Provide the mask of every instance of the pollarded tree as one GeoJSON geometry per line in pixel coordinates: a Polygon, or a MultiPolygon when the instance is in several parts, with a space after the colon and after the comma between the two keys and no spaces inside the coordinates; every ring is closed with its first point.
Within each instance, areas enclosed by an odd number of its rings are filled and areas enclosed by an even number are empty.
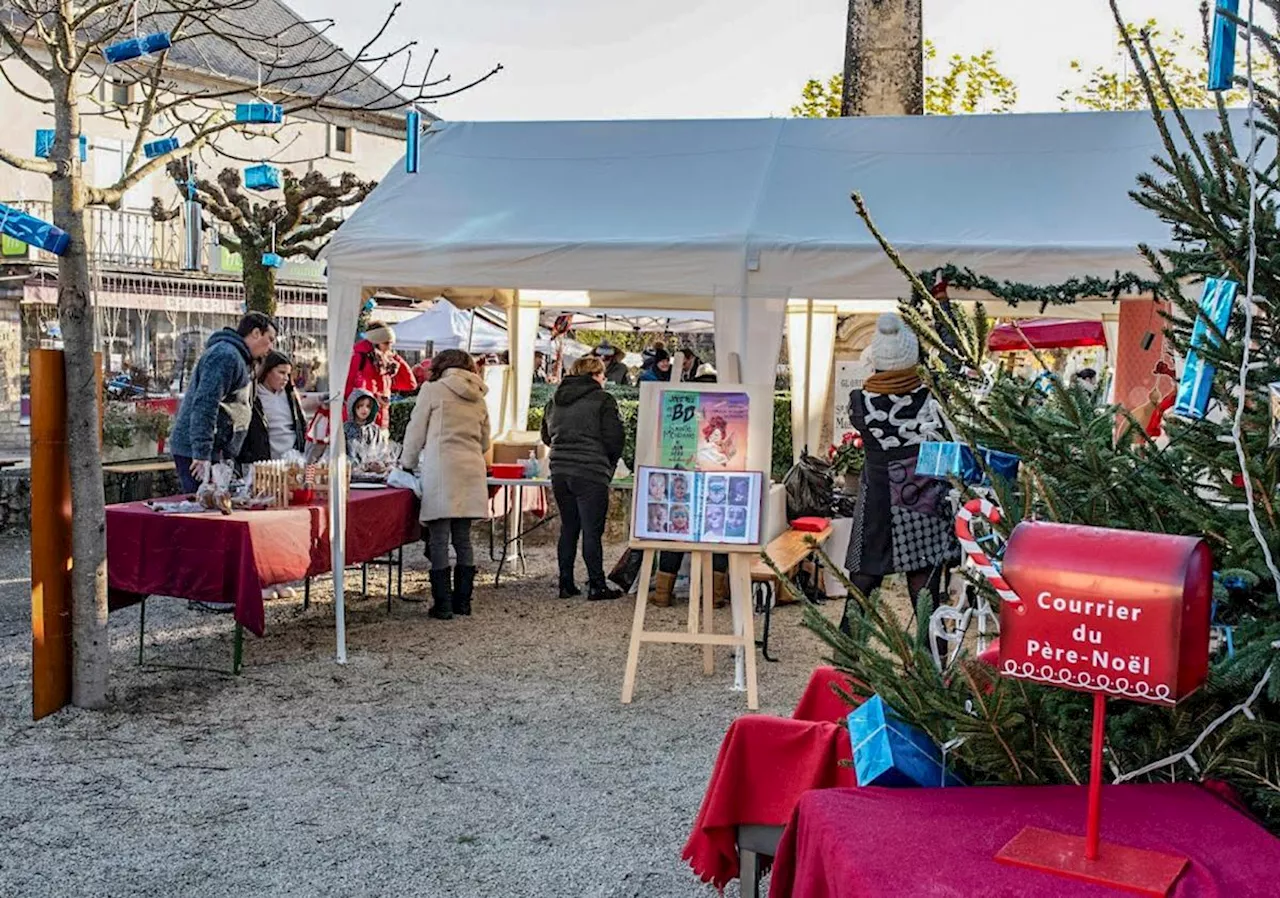
{"type": "MultiPolygon", "coordinates": [[[[294,258],[315,259],[343,220],[333,213],[361,203],[378,182],[360,180],[354,173],[344,172],[333,179],[315,170],[299,178],[288,169],[282,171],[281,188],[284,201],[257,202],[244,190],[240,170],[224,168],[214,181],[199,178],[189,182],[186,161],[174,160],[166,170],[181,193],[188,193],[203,210],[223,225],[219,238],[220,245],[241,256],[246,308],[275,316],[277,267],[267,263],[266,254],[271,253],[283,260],[294,258]]],[[[180,215],[180,208],[166,209],[161,199],[153,200],[153,218],[166,221],[180,215]]]]}
{"type": "Polygon", "coordinates": [[[105,520],[88,251],[85,238],[85,210],[91,206],[118,206],[129,189],[232,132],[278,127],[245,123],[229,110],[231,103],[258,99],[287,121],[292,116],[358,109],[385,113],[457,93],[493,75],[500,66],[467,85],[451,86],[447,77],[433,79],[429,62],[420,78],[413,75],[412,42],[378,50],[400,5],[396,3],[369,40],[354,53],[345,53],[325,37],[333,22],[281,19],[277,6],[245,0],[9,0],[0,23],[0,75],[29,101],[41,104],[53,121],[54,141],[45,158],[30,158],[0,150],[0,162],[50,178],[53,225],[67,236],[58,261],[58,317],[64,344],[72,499],[73,703],[96,708],[106,705],[108,668],[105,520]],[[112,184],[89,182],[77,150],[83,123],[94,115],[120,122],[132,133],[120,175],[112,184]],[[134,98],[122,106],[104,106],[93,98],[108,75],[126,79],[134,98]],[[251,70],[257,64],[257,78],[243,74],[215,82],[189,77],[193,69],[251,70]],[[148,142],[174,137],[178,146],[147,149],[148,142]]]}

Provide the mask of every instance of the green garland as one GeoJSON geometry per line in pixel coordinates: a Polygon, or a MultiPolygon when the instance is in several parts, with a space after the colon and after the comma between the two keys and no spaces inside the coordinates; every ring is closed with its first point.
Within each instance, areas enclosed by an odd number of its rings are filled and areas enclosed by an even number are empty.
{"type": "Polygon", "coordinates": [[[1043,286],[996,280],[976,273],[970,269],[948,265],[919,273],[920,280],[927,285],[933,285],[941,277],[951,287],[971,291],[983,291],[1013,307],[1023,303],[1038,303],[1042,314],[1049,305],[1068,305],[1088,298],[1109,297],[1114,303],[1124,294],[1160,296],[1161,286],[1159,282],[1142,278],[1131,272],[1121,274],[1118,270],[1112,279],[1093,277],[1074,277],[1060,284],[1043,286]]]}

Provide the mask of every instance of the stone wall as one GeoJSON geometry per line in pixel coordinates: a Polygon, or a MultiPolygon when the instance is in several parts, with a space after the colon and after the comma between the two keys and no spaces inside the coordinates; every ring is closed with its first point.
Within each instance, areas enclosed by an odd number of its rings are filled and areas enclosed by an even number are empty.
{"type": "MultiPolygon", "coordinates": [[[[104,471],[104,491],[107,504],[175,495],[179,490],[175,471],[171,467],[167,470],[130,475],[104,471]]],[[[31,520],[31,504],[30,469],[23,467],[0,471],[0,533],[11,534],[29,533],[31,520]]]]}
{"type": "Polygon", "coordinates": [[[28,428],[21,425],[22,371],[21,309],[19,302],[22,293],[7,291],[0,295],[0,456],[24,456],[28,453],[29,439],[28,428]]]}

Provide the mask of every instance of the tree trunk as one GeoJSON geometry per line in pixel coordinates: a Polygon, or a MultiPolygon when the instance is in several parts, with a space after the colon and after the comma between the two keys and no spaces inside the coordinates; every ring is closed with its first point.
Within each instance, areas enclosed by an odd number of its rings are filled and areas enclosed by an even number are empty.
{"type": "Polygon", "coordinates": [[[109,663],[105,512],[100,440],[100,399],[94,349],[94,324],[90,298],[90,278],[85,235],[85,188],[78,153],[70,151],[80,130],[74,83],[53,84],[56,137],[52,156],[59,167],[52,177],[53,223],[70,235],[70,247],[59,260],[58,311],[63,341],[67,396],[67,430],[72,499],[72,616],[73,662],[72,701],[78,707],[99,708],[106,706],[109,663]]]}
{"type": "Polygon", "coordinates": [[[923,115],[923,61],[922,0],[849,0],[844,73],[844,90],[841,106],[841,116],[870,115],[923,115]]]}
{"type": "Polygon", "coordinates": [[[245,290],[246,311],[260,311],[273,317],[276,313],[276,269],[262,264],[260,251],[246,244],[242,244],[241,254],[242,262],[242,278],[245,290]]]}

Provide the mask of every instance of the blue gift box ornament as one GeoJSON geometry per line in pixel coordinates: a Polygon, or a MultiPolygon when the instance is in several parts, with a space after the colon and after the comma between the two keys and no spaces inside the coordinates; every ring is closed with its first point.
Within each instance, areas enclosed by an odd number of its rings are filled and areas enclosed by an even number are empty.
{"type": "Polygon", "coordinates": [[[240,123],[259,124],[279,124],[283,122],[284,114],[282,105],[262,102],[236,104],[235,115],[236,121],[240,123]]]}
{"type": "MultiPolygon", "coordinates": [[[[956,442],[938,442],[930,441],[921,444],[918,451],[916,466],[916,474],[944,479],[955,477],[968,484],[987,482],[987,476],[968,445],[956,442]]],[[[988,470],[997,478],[1010,481],[1016,480],[1020,461],[1017,455],[979,447],[979,453],[988,470]]]]}
{"type": "Polygon", "coordinates": [[[1214,91],[1230,90],[1234,85],[1234,69],[1237,28],[1236,22],[1222,13],[1223,9],[1233,15],[1238,15],[1239,0],[1217,0],[1212,29],[1210,52],[1208,89],[1214,91]]]}
{"type": "Polygon", "coordinates": [[[274,166],[262,164],[245,169],[244,178],[246,188],[258,191],[263,191],[271,189],[277,189],[281,186],[280,170],[274,166]]]}
{"type": "Polygon", "coordinates": [[[263,253],[261,260],[262,264],[267,267],[278,269],[282,268],[285,263],[283,257],[273,252],[263,253]]]}
{"type": "Polygon", "coordinates": [[[102,52],[107,63],[114,64],[123,63],[150,54],[158,53],[171,48],[171,38],[169,32],[157,32],[124,40],[105,47],[102,52]]]}
{"type": "Polygon", "coordinates": [[[416,110],[411,110],[406,115],[406,155],[405,160],[407,173],[412,174],[417,173],[420,141],[420,113],[416,110]]]}
{"type": "MultiPolygon", "coordinates": [[[[35,155],[40,158],[49,158],[52,152],[56,134],[54,129],[37,129],[35,143],[35,155]]],[[[79,157],[81,162],[87,161],[88,156],[87,137],[81,134],[78,139],[79,157]]]]}
{"type": "Polygon", "coordinates": [[[47,222],[7,205],[0,204],[0,232],[20,241],[58,255],[65,254],[71,239],[66,232],[47,222]]]}
{"type": "Polygon", "coordinates": [[[1191,336],[1191,344],[1178,385],[1174,413],[1181,417],[1202,418],[1206,412],[1215,370],[1214,366],[1201,357],[1200,350],[1217,342],[1218,336],[1210,329],[1210,322],[1220,332],[1225,332],[1238,289],[1238,283],[1227,279],[1207,278],[1205,284],[1191,336]]]}
{"type": "Polygon", "coordinates": [[[177,150],[180,146],[180,141],[175,136],[151,141],[145,143],[143,148],[146,158],[153,159],[167,154],[177,150]]]}
{"type": "Polygon", "coordinates": [[[924,731],[902,721],[883,701],[878,695],[874,695],[847,716],[858,786],[914,787],[958,786],[964,784],[958,777],[946,772],[941,751],[924,731]]]}

